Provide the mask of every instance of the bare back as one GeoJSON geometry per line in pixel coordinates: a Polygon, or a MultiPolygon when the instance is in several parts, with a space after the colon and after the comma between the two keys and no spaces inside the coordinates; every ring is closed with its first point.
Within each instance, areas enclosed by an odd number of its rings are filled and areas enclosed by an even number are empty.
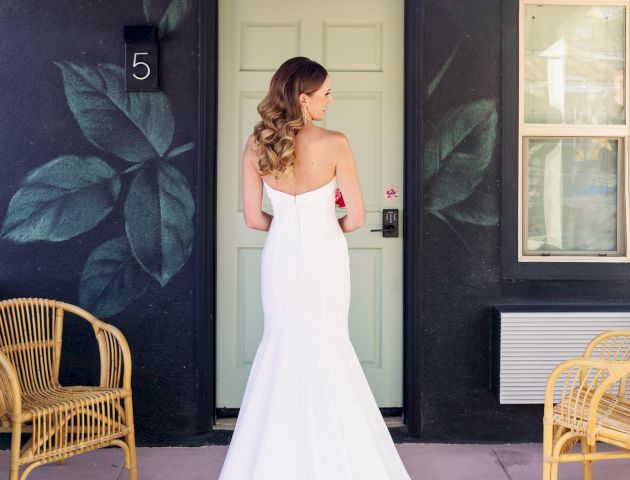
{"type": "Polygon", "coordinates": [[[261,210],[262,192],[262,181],[271,188],[295,196],[318,189],[330,183],[335,176],[337,187],[342,194],[347,214],[338,220],[344,232],[349,232],[361,227],[365,221],[365,210],[356,165],[349,142],[343,133],[325,129],[310,123],[301,128],[296,137],[294,177],[290,179],[280,177],[276,179],[274,174],[261,175],[256,154],[253,147],[254,135],[250,135],[243,154],[243,205],[245,218],[249,225],[262,225],[262,229],[267,229],[270,219],[261,210]]]}
{"type": "Polygon", "coordinates": [[[294,195],[298,195],[318,188],[330,182],[336,173],[336,158],[338,154],[334,138],[337,133],[312,124],[307,124],[297,133],[295,144],[295,161],[294,178],[290,179],[280,177],[276,180],[274,174],[268,174],[260,177],[272,188],[294,195]]]}

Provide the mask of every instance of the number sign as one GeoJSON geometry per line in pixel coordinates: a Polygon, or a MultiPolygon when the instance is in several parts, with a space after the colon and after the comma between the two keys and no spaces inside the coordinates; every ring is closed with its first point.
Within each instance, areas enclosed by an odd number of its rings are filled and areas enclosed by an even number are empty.
{"type": "Polygon", "coordinates": [[[124,26],[125,48],[125,90],[129,92],[148,91],[158,91],[158,50],[157,35],[158,31],[157,27],[140,25],[140,26],[124,26]]]}

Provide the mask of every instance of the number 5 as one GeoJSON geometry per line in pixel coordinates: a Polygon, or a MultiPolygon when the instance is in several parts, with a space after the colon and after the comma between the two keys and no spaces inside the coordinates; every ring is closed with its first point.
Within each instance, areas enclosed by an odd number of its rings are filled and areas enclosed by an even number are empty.
{"type": "Polygon", "coordinates": [[[135,52],[134,55],[133,67],[142,66],[146,67],[146,75],[142,76],[143,77],[138,76],[134,73],[133,72],[133,77],[139,80],[144,80],[148,78],[150,76],[151,72],[150,68],[148,64],[144,62],[138,61],[137,58],[140,55],[149,55],[149,53],[147,52],[135,52]]]}

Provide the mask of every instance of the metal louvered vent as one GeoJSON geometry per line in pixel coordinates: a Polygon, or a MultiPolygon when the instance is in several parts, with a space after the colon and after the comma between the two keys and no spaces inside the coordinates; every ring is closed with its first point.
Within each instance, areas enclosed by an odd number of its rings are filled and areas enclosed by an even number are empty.
{"type": "MultiPolygon", "coordinates": [[[[587,312],[547,311],[513,311],[509,308],[494,307],[497,313],[494,320],[492,336],[493,340],[492,351],[493,368],[492,377],[492,387],[501,404],[543,404],[547,377],[557,365],[567,359],[582,356],[587,345],[596,335],[607,330],[623,330],[630,329],[630,311],[591,311],[587,312]]],[[[562,385],[557,385],[560,390],[562,385]]]]}

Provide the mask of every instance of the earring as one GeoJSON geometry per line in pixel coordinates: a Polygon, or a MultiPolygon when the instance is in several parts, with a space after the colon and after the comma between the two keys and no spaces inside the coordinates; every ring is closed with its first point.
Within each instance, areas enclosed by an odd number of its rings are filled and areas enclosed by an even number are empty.
{"type": "Polygon", "coordinates": [[[302,105],[302,114],[303,120],[305,123],[309,120],[311,119],[307,109],[306,110],[306,105],[304,102],[302,105]]]}

